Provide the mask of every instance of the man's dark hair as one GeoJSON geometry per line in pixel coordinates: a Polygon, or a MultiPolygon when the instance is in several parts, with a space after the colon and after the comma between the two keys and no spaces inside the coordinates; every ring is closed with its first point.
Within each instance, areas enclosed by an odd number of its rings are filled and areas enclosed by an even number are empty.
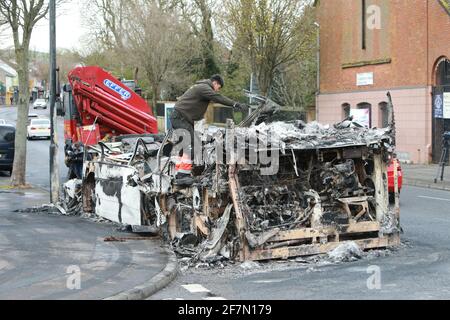
{"type": "Polygon", "coordinates": [[[220,84],[223,89],[224,86],[224,80],[222,76],[218,74],[211,76],[211,81],[215,81],[220,84]]]}

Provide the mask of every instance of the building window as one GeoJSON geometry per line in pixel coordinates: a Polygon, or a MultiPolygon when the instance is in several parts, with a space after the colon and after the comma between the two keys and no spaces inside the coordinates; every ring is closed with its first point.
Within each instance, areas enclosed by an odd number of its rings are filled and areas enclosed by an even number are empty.
{"type": "Polygon", "coordinates": [[[443,60],[438,66],[436,74],[436,82],[437,86],[446,86],[450,85],[450,60],[443,60]]]}
{"type": "Polygon", "coordinates": [[[351,113],[351,108],[350,104],[346,103],[342,104],[342,115],[343,119],[346,119],[350,117],[351,113]]]}
{"type": "Polygon", "coordinates": [[[359,114],[360,119],[361,118],[360,122],[366,126],[368,126],[370,129],[372,126],[372,108],[371,104],[365,102],[357,105],[357,109],[360,110],[364,110],[367,112],[363,114],[364,113],[359,114]]]}
{"type": "Polygon", "coordinates": [[[381,102],[379,105],[379,127],[381,128],[385,128],[389,127],[389,112],[388,103],[386,102],[381,102]]]}

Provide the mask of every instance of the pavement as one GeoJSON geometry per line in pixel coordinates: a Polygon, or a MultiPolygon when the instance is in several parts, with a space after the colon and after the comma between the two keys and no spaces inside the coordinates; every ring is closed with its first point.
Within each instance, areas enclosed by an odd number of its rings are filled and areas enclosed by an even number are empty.
{"type": "Polygon", "coordinates": [[[403,179],[404,185],[426,188],[430,189],[443,190],[450,191],[450,167],[445,167],[444,173],[444,177],[443,181],[440,181],[440,170],[439,165],[434,164],[428,165],[420,165],[402,164],[403,173],[404,173],[403,179]],[[436,176],[438,179],[437,183],[435,183],[436,176]]]}
{"type": "Polygon", "coordinates": [[[110,224],[100,224],[78,217],[68,217],[43,213],[31,213],[15,212],[16,210],[37,207],[48,202],[48,192],[38,188],[22,190],[9,189],[4,177],[0,176],[0,300],[137,300],[146,299],[169,284],[178,274],[177,260],[174,254],[167,249],[159,238],[151,238],[147,240],[132,240],[135,235],[118,231],[117,226],[110,224]],[[106,237],[126,238],[126,242],[105,242],[106,237]]]}

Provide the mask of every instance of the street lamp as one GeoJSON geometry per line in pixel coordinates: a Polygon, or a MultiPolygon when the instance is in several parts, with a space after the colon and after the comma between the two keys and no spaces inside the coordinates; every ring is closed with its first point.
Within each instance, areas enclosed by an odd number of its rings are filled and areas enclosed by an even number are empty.
{"type": "Polygon", "coordinates": [[[59,180],[58,151],[58,147],[56,139],[56,113],[55,111],[57,86],[56,73],[56,4],[55,0],[49,0],[50,26],[50,110],[51,132],[50,157],[50,202],[53,204],[57,204],[59,197],[59,180]]]}

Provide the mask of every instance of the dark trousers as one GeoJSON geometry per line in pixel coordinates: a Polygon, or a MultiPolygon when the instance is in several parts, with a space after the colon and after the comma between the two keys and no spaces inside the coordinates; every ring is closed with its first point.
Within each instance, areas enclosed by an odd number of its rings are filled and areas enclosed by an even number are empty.
{"type": "Polygon", "coordinates": [[[173,130],[182,129],[186,130],[189,134],[190,135],[191,147],[190,157],[193,162],[195,163],[195,150],[194,146],[200,146],[200,141],[196,136],[194,129],[194,124],[190,123],[181,113],[176,110],[172,113],[171,120],[170,118],[173,130]]]}
{"type": "Polygon", "coordinates": [[[82,175],[83,163],[81,162],[74,162],[71,164],[71,168],[74,174],[75,176],[76,174],[77,179],[82,179],[82,175]]]}

